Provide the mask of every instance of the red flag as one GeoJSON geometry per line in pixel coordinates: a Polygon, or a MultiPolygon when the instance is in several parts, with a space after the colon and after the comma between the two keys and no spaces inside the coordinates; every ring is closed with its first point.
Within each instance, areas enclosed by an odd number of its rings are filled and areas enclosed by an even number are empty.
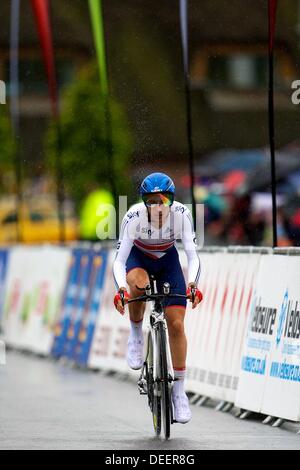
{"type": "Polygon", "coordinates": [[[269,25],[269,52],[271,53],[273,50],[274,42],[275,30],[276,20],[276,16],[277,0],[269,0],[268,5],[269,25]]]}
{"type": "Polygon", "coordinates": [[[42,48],[43,58],[47,76],[49,89],[52,105],[52,110],[55,117],[59,116],[58,115],[57,84],[56,80],[54,58],[52,41],[52,37],[49,13],[49,5],[48,0],[31,0],[32,6],[35,16],[40,42],[42,48]]]}

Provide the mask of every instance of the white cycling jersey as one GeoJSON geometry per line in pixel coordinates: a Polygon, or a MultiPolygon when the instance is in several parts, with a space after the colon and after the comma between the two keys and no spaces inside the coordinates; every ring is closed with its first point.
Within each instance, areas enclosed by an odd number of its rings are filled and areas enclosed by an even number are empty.
{"type": "Polygon", "coordinates": [[[122,222],[116,256],[113,267],[113,272],[117,288],[126,286],[126,262],[131,250],[134,245],[148,256],[155,259],[158,259],[165,255],[167,250],[173,246],[176,240],[181,240],[188,259],[188,283],[193,282],[197,284],[199,280],[200,272],[200,261],[196,249],[196,241],[191,213],[187,207],[179,202],[175,201],[170,208],[170,212],[161,228],[157,228],[150,223],[148,216],[148,211],[144,203],[137,203],[130,208],[125,215],[122,222]]]}

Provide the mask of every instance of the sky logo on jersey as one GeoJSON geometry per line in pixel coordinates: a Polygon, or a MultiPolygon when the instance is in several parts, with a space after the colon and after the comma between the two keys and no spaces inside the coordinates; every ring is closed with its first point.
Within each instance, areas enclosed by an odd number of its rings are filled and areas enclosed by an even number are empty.
{"type": "Polygon", "coordinates": [[[276,346],[278,347],[280,343],[284,328],[284,326],[286,315],[288,304],[288,290],[286,290],[284,297],[283,302],[281,306],[281,309],[279,317],[279,323],[277,331],[276,340],[276,346]]]}
{"type": "Polygon", "coordinates": [[[177,206],[175,209],[175,211],[179,212],[184,213],[184,212],[186,208],[182,206],[177,206]]]}
{"type": "Polygon", "coordinates": [[[131,219],[134,217],[138,217],[139,215],[139,211],[134,211],[132,212],[128,212],[127,215],[128,218],[131,219]]]}

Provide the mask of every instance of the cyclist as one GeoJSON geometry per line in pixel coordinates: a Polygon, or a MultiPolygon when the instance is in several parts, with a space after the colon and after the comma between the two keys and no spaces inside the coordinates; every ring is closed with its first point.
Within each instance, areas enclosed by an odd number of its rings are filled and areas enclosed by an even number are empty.
{"type": "MultiPolygon", "coordinates": [[[[145,287],[149,282],[149,275],[153,274],[157,281],[158,292],[162,292],[162,283],[169,282],[173,293],[188,295],[192,301],[192,287],[194,292],[193,309],[202,299],[202,295],[197,286],[200,274],[200,261],[197,253],[192,219],[189,209],[184,205],[174,200],[175,192],[175,185],[169,176],[163,173],[152,173],[145,178],[140,187],[140,192],[143,202],[133,205],[125,215],[121,226],[119,242],[113,268],[114,276],[118,290],[114,299],[115,308],[124,315],[120,294],[123,290],[125,303],[131,297],[136,297],[142,294],[136,287],[145,287]],[[186,286],[175,243],[177,239],[181,239],[188,259],[188,289],[186,286]],[[127,291],[126,282],[129,286],[131,292],[127,291]]],[[[186,302],[185,298],[175,299],[170,298],[165,301],[165,315],[168,327],[171,353],[175,380],[172,390],[172,399],[174,407],[174,417],[177,422],[185,423],[191,419],[191,413],[188,400],[184,388],[184,383],[186,364],[187,343],[184,328],[184,319],[186,307],[186,302]]],[[[127,362],[132,369],[140,369],[143,364],[143,338],[142,325],[145,306],[145,302],[136,302],[129,305],[129,311],[131,330],[128,341],[127,362]]]]}

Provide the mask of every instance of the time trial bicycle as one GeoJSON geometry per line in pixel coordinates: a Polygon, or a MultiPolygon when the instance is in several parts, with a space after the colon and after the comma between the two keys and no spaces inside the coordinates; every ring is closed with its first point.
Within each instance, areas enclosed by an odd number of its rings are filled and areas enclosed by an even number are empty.
{"type": "MultiPolygon", "coordinates": [[[[176,422],[173,417],[172,392],[172,385],[175,380],[174,375],[169,344],[167,324],[164,313],[164,300],[168,298],[189,298],[188,296],[179,294],[172,294],[170,291],[170,283],[163,283],[163,293],[157,293],[157,283],[154,276],[150,276],[150,284],[143,288],[136,286],[138,290],[144,291],[144,294],[133,299],[128,300],[128,303],[140,301],[151,302],[151,309],[146,353],[144,362],[138,382],[138,387],[140,394],[148,395],[148,402],[152,415],[154,430],[157,436],[161,435],[162,423],[166,441],[170,436],[170,425],[176,422]]],[[[195,290],[191,289],[191,301],[193,302],[195,298],[195,290]]],[[[120,297],[123,303],[124,298],[120,297]]]]}

